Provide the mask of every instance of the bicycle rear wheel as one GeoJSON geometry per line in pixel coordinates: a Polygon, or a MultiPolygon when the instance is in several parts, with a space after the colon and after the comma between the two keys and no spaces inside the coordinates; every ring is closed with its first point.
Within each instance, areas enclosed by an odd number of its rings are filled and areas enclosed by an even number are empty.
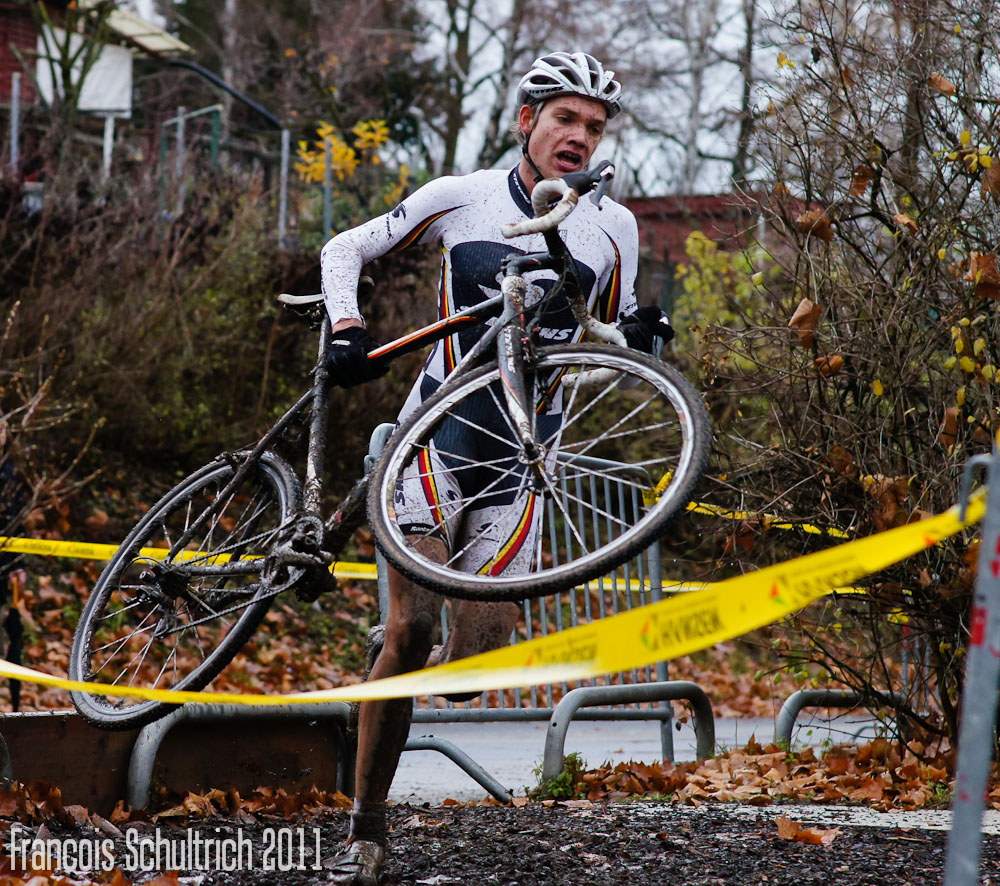
{"type": "MultiPolygon", "coordinates": [[[[141,688],[201,690],[229,663],[257,627],[271,603],[273,583],[261,581],[264,559],[279,532],[300,507],[301,488],[291,468],[274,453],[265,452],[236,489],[219,499],[236,470],[226,462],[213,462],[188,477],[153,506],[133,529],[102,573],[88,600],[74,636],[69,665],[70,679],[141,688]],[[178,543],[186,533],[192,537],[182,545],[178,543]]],[[[125,729],[140,727],[168,713],[174,706],[158,701],[114,698],[73,691],[72,701],[85,720],[102,728],[125,729]]]]}
{"type": "Polygon", "coordinates": [[[536,406],[538,453],[526,453],[515,440],[495,365],[474,370],[456,386],[439,390],[393,433],[375,470],[369,490],[369,522],[384,556],[401,572],[424,586],[455,597],[480,600],[520,600],[557,592],[607,574],[656,539],[668,520],[686,506],[706,466],[710,447],[709,418],[699,395],[679,372],[651,356],[609,345],[582,344],[539,348],[536,368],[525,381],[536,406]],[[421,552],[434,547],[413,544],[424,535],[445,540],[449,559],[442,564],[421,552]]]}

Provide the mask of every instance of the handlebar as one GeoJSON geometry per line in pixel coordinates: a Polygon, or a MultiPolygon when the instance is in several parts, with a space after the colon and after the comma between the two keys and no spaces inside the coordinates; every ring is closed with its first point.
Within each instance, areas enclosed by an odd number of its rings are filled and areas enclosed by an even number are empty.
{"type": "Polygon", "coordinates": [[[592,199],[598,205],[614,175],[614,166],[608,161],[603,161],[591,171],[569,174],[559,179],[547,179],[536,184],[531,195],[532,208],[536,217],[518,222],[505,224],[500,228],[504,237],[508,238],[553,230],[566,219],[576,206],[580,196],[596,189],[592,199]],[[558,199],[558,203],[549,210],[549,203],[554,199],[558,199]]]}

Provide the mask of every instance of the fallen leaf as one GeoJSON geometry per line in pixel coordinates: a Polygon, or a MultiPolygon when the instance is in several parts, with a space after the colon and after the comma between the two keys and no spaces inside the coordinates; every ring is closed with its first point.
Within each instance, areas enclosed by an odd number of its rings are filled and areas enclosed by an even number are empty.
{"type": "Polygon", "coordinates": [[[938,439],[941,444],[947,448],[949,448],[954,445],[957,439],[958,427],[958,407],[946,407],[944,411],[944,416],[938,432],[938,439]]]}
{"type": "Polygon", "coordinates": [[[947,78],[941,72],[933,72],[928,80],[929,86],[940,93],[949,97],[953,96],[956,91],[956,85],[947,78]]]}
{"type": "Polygon", "coordinates": [[[838,828],[827,829],[813,828],[801,829],[797,839],[798,841],[814,845],[818,845],[829,846],[842,831],[838,828]]]}
{"type": "Polygon", "coordinates": [[[794,840],[796,835],[801,830],[801,825],[784,815],[775,819],[778,831],[778,838],[785,840],[794,840]]]}
{"type": "Polygon", "coordinates": [[[800,233],[814,236],[818,239],[827,242],[832,241],[835,235],[833,228],[823,209],[816,208],[801,214],[796,220],[797,228],[800,233]]]}
{"type": "Polygon", "coordinates": [[[1000,163],[995,162],[984,170],[981,181],[981,196],[984,201],[990,196],[995,200],[1000,201],[1000,163]]]}
{"type": "Polygon", "coordinates": [[[974,283],[976,295],[986,298],[1000,299],[1000,272],[998,272],[995,253],[981,254],[973,251],[969,257],[969,267],[963,278],[965,281],[974,283]]]}
{"type": "Polygon", "coordinates": [[[905,213],[897,213],[893,218],[898,225],[912,236],[917,234],[918,227],[915,221],[905,213]]]}
{"type": "Polygon", "coordinates": [[[849,192],[851,196],[858,197],[864,194],[872,178],[872,173],[870,168],[865,165],[858,165],[852,172],[852,177],[849,192]]]}
{"type": "Polygon", "coordinates": [[[815,845],[830,845],[841,832],[840,829],[805,828],[799,823],[784,816],[776,818],[779,839],[815,845]]]}
{"type": "Polygon", "coordinates": [[[798,305],[788,323],[788,327],[797,330],[800,343],[804,348],[812,348],[814,340],[814,332],[823,309],[807,298],[803,298],[798,305]]]}
{"type": "Polygon", "coordinates": [[[821,376],[827,378],[838,374],[843,369],[844,360],[841,355],[835,354],[816,358],[814,361],[814,366],[821,376]]]}

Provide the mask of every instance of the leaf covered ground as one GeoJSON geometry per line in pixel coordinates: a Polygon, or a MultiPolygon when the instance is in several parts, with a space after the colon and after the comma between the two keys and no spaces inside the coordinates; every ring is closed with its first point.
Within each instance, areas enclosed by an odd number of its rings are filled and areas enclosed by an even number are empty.
{"type": "MultiPolygon", "coordinates": [[[[787,810],[758,808],[736,816],[726,804],[706,803],[699,806],[658,801],[616,803],[574,800],[520,804],[514,807],[490,803],[415,807],[403,804],[389,809],[391,850],[384,882],[388,886],[480,883],[656,886],[688,884],[723,886],[751,883],[922,886],[942,881],[947,831],[916,829],[887,815],[883,826],[816,825],[800,807],[787,810]]],[[[42,842],[66,861],[86,840],[107,846],[107,870],[95,873],[17,866],[23,856],[0,856],[0,886],[123,886],[139,882],[157,886],[188,884],[319,884],[327,881],[321,862],[335,852],[346,834],[348,812],[342,795],[277,796],[258,793],[246,800],[224,793],[187,798],[181,807],[150,816],[119,813],[106,820],[79,807],[62,807],[56,790],[34,785],[0,797],[0,829],[6,846],[13,839],[42,842]],[[183,848],[195,841],[245,840],[249,848],[237,864],[184,863],[183,848]],[[275,869],[274,845],[283,838],[287,837],[282,869],[275,869]],[[135,849],[144,843],[151,847],[157,840],[162,849],[141,856],[135,849]],[[182,862],[174,868],[154,863],[162,859],[182,862]]],[[[1000,883],[1000,840],[988,837],[982,844],[981,884],[1000,883]]]]}

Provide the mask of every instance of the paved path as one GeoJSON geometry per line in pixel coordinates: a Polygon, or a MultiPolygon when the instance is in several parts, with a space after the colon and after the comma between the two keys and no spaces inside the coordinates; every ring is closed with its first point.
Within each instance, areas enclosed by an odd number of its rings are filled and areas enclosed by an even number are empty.
{"type": "MultiPolygon", "coordinates": [[[[479,762],[516,796],[538,783],[533,770],[541,764],[548,723],[447,723],[412,725],[410,737],[433,735],[451,741],[479,762]]],[[[412,751],[404,753],[389,798],[391,802],[436,805],[448,798],[463,802],[483,799],[488,793],[446,757],[435,751],[412,751]]],[[[925,810],[884,813],[862,807],[817,805],[743,806],[727,806],[733,815],[776,817],[782,814],[804,824],[831,827],[846,825],[947,831],[951,822],[950,810],[925,810]]],[[[659,729],[656,723],[590,722],[574,722],[567,733],[566,753],[579,752],[589,766],[632,760],[648,762],[661,759],[659,729]]],[[[874,722],[842,717],[829,723],[803,716],[792,736],[794,744],[820,747],[830,742],[863,741],[874,736],[874,722]]],[[[721,750],[744,746],[753,734],[762,745],[773,738],[773,721],[747,718],[740,720],[716,719],[717,747],[721,750]]],[[[695,756],[695,737],[689,724],[674,732],[675,759],[690,760],[695,756]]],[[[983,834],[1000,835],[1000,812],[988,810],[983,817],[983,834]]],[[[645,804],[637,803],[633,808],[637,816],[646,813],[645,804]]]]}
{"type": "MultiPolygon", "coordinates": [[[[541,765],[548,722],[508,723],[464,723],[412,724],[410,737],[431,735],[448,740],[471,756],[515,794],[524,795],[525,788],[537,785],[537,776],[532,772],[541,765]]],[[[578,752],[589,767],[632,760],[647,762],[662,760],[659,724],[652,722],[573,721],[567,733],[565,753],[578,752]]],[[[480,785],[442,754],[435,751],[409,751],[403,755],[390,795],[392,802],[428,803],[435,804],[449,798],[465,802],[482,799],[487,793],[480,785]]],[[[815,746],[874,735],[872,721],[855,718],[839,718],[829,723],[803,715],[793,735],[794,743],[815,746]]],[[[769,719],[720,719],[715,720],[717,750],[743,747],[753,735],[762,745],[771,742],[775,724],[769,719]]],[[[690,724],[682,724],[680,730],[674,729],[674,755],[677,760],[695,759],[695,734],[690,724]]]]}

